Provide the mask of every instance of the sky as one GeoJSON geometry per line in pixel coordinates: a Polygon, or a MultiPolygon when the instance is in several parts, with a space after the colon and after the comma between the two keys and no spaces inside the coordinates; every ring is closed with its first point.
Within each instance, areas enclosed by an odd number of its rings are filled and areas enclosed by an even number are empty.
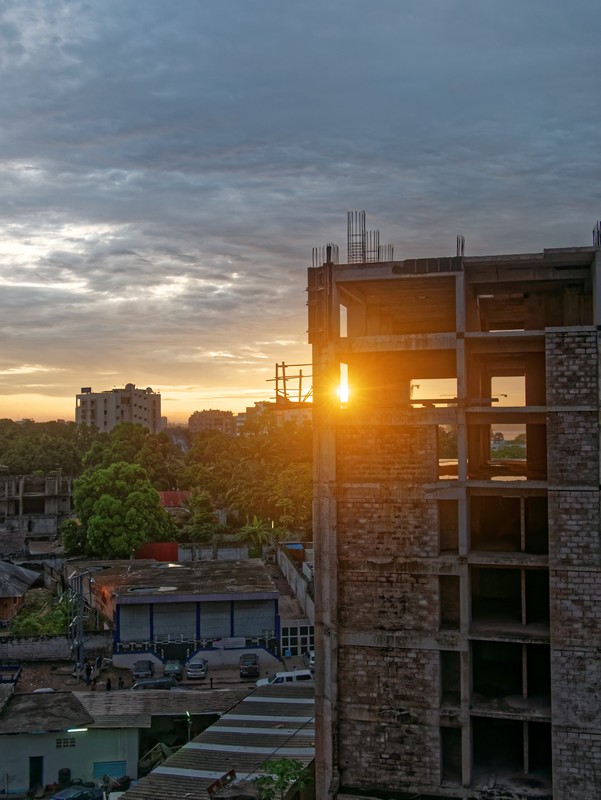
{"type": "Polygon", "coordinates": [[[457,233],[466,236],[466,255],[539,251],[546,247],[590,246],[594,222],[601,217],[601,105],[599,101],[601,3],[595,0],[305,0],[301,3],[260,0],[2,0],[0,10],[0,418],[74,419],[75,395],[85,385],[98,392],[131,383],[161,392],[163,413],[173,422],[185,422],[193,411],[215,407],[237,411],[273,396],[275,363],[306,364],[311,358],[306,332],[306,274],[314,247],[336,242],[345,262],[347,210],[366,210],[368,228],[380,230],[380,242],[394,244],[394,258],[454,255],[457,233]]]}

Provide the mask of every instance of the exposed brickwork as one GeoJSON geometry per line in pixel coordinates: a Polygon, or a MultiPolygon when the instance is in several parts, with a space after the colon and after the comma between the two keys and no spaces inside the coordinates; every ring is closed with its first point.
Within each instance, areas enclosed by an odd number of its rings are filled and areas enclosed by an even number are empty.
{"type": "Polygon", "coordinates": [[[340,482],[379,483],[388,483],[400,480],[409,486],[437,480],[437,430],[435,426],[410,426],[382,427],[359,427],[339,428],[337,434],[337,477],[340,482]]]}
{"type": "Polygon", "coordinates": [[[411,558],[436,557],[438,553],[437,537],[430,534],[437,529],[437,509],[435,501],[425,498],[422,491],[407,492],[403,499],[390,500],[384,488],[358,487],[341,489],[338,505],[338,528],[345,533],[339,538],[339,557],[352,557],[369,543],[369,551],[371,556],[400,556],[411,558]]]}
{"type": "Polygon", "coordinates": [[[586,485],[599,486],[599,428],[598,413],[591,411],[547,412],[547,445],[548,453],[553,455],[548,459],[548,482],[552,485],[586,485]]]}
{"type": "Polygon", "coordinates": [[[599,524],[600,516],[600,491],[567,491],[550,491],[548,495],[548,514],[550,535],[549,544],[549,553],[550,563],[558,565],[589,568],[601,566],[601,532],[599,524]]]}
{"type": "Polygon", "coordinates": [[[596,405],[598,392],[598,365],[597,334],[596,330],[568,330],[546,332],[545,339],[546,361],[547,406],[586,405],[596,405]]]}
{"type": "Polygon", "coordinates": [[[356,569],[349,569],[342,572],[339,592],[340,622],[345,627],[350,626],[358,630],[389,631],[400,630],[430,632],[437,630],[438,624],[438,579],[434,576],[423,576],[391,570],[389,564],[371,565],[371,569],[364,569],[358,563],[356,569]]]}
{"type": "Polygon", "coordinates": [[[554,689],[553,695],[554,717],[562,724],[601,735],[601,659],[599,659],[595,648],[584,646],[571,648],[562,643],[552,649],[551,660],[552,678],[554,689]]]}
{"type": "Polygon", "coordinates": [[[368,788],[378,785],[388,785],[400,791],[439,783],[439,753],[438,705],[438,653],[427,650],[400,650],[389,652],[368,648],[344,648],[338,680],[341,686],[360,686],[361,690],[345,696],[340,709],[340,760],[342,784],[368,788]]]}
{"type": "Polygon", "coordinates": [[[553,744],[554,782],[554,797],[563,800],[596,800],[600,797],[601,777],[601,733],[594,734],[584,731],[565,729],[562,725],[554,729],[553,744]]]}

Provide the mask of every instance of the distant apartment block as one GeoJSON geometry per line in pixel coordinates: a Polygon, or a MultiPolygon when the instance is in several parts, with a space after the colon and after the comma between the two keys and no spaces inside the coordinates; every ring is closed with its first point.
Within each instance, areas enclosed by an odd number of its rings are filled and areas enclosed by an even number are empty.
{"type": "Polygon", "coordinates": [[[101,432],[110,432],[118,425],[122,423],[140,424],[154,434],[161,431],[161,395],[148,387],[144,389],[136,388],[134,384],[129,383],[123,388],[116,388],[98,393],[94,393],[90,387],[84,387],[76,397],[76,423],[96,428],[101,432]]]}
{"type": "Polygon", "coordinates": [[[510,255],[457,257],[387,260],[360,258],[341,265],[329,259],[309,270],[309,338],[313,346],[315,465],[314,517],[316,653],[316,796],[320,798],[419,798],[592,800],[601,796],[601,611],[600,466],[601,238],[592,246],[510,255]],[[504,458],[494,444],[503,430],[519,435],[524,449],[504,458]]]}
{"type": "Polygon", "coordinates": [[[190,432],[195,433],[208,430],[217,430],[228,435],[236,435],[236,421],[232,412],[212,409],[207,410],[196,411],[189,417],[188,424],[188,428],[190,432]]]}

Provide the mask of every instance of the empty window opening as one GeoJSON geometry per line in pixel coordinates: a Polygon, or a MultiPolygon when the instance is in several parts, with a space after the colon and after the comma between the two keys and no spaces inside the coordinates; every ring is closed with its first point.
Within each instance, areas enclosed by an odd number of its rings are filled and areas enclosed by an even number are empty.
{"type": "Polygon", "coordinates": [[[526,381],[525,374],[521,376],[512,376],[492,377],[491,382],[491,391],[492,405],[495,407],[522,407],[526,405],[526,381]]]}
{"type": "Polygon", "coordinates": [[[549,576],[547,570],[525,570],[525,620],[527,624],[536,624],[538,623],[549,624],[550,615],[549,602],[549,576]]]}
{"type": "Polygon", "coordinates": [[[458,520],[458,500],[439,500],[438,505],[439,551],[458,552],[459,527],[458,520]]]}
{"type": "Polygon", "coordinates": [[[519,497],[486,496],[473,496],[470,502],[470,546],[471,550],[505,552],[519,552],[521,548],[521,505],[519,497]]]}
{"type": "Polygon", "coordinates": [[[460,584],[458,576],[439,576],[439,583],[440,613],[440,628],[445,629],[458,630],[460,623],[460,584]]]}
{"type": "Polygon", "coordinates": [[[552,754],[551,725],[547,723],[537,722],[529,722],[526,727],[527,735],[527,762],[525,766],[525,772],[532,776],[538,776],[548,784],[550,784],[552,775],[552,754]]]}
{"type": "Polygon", "coordinates": [[[470,502],[470,549],[476,551],[517,552],[525,552],[533,554],[548,554],[548,516],[546,496],[498,496],[472,495],[470,502]]]}
{"type": "Polygon", "coordinates": [[[442,705],[457,707],[460,705],[461,692],[460,685],[460,653],[455,651],[440,651],[440,658],[441,694],[441,701],[442,705]]]}
{"type": "Polygon", "coordinates": [[[22,510],[24,514],[41,514],[45,513],[45,497],[23,497],[22,504],[22,510]]]}
{"type": "Polygon", "coordinates": [[[547,471],[546,426],[542,424],[521,424],[505,425],[497,423],[491,424],[472,424],[468,425],[467,437],[468,451],[468,477],[473,480],[510,481],[525,480],[545,480],[547,471]]]}
{"type": "Polygon", "coordinates": [[[340,338],[348,338],[348,307],[340,303],[339,308],[339,334],[340,338]]]}
{"type": "Polygon", "coordinates": [[[472,646],[472,683],[474,695],[474,703],[478,702],[477,694],[483,700],[513,696],[521,697],[523,693],[522,662],[522,646],[518,644],[480,641],[473,641],[472,646]]]}
{"type": "Polygon", "coordinates": [[[462,757],[461,734],[461,728],[449,727],[442,727],[440,731],[441,740],[442,782],[455,785],[460,785],[462,780],[462,757]]]}
{"type": "Polygon", "coordinates": [[[410,381],[410,394],[411,404],[415,407],[428,407],[456,405],[457,401],[457,378],[415,378],[410,381]]]}
{"type": "Polygon", "coordinates": [[[350,391],[349,386],[349,375],[348,364],[341,362],[340,365],[340,379],[338,392],[341,404],[348,404],[350,391]]]}
{"type": "Polygon", "coordinates": [[[522,622],[521,577],[519,569],[478,568],[474,567],[471,572],[472,623],[492,625],[501,625],[522,622]]]}
{"type": "Polygon", "coordinates": [[[437,430],[438,440],[437,438],[438,450],[439,478],[442,479],[458,480],[458,459],[457,436],[457,425],[440,425],[437,430]]]}
{"type": "Polygon", "coordinates": [[[548,528],[548,505],[547,498],[542,496],[533,496],[525,498],[525,551],[534,554],[547,554],[549,545],[548,528]]]}
{"type": "Polygon", "coordinates": [[[473,776],[475,785],[488,784],[492,774],[496,775],[499,783],[503,782],[502,778],[524,774],[524,738],[523,723],[518,721],[499,719],[490,719],[474,717],[472,723],[473,763],[474,771],[473,776]]]}
{"type": "Polygon", "coordinates": [[[490,439],[490,457],[491,461],[525,461],[527,457],[526,425],[505,426],[501,425],[492,425],[490,439]]]}
{"type": "Polygon", "coordinates": [[[535,699],[546,706],[550,706],[551,702],[551,671],[550,648],[548,645],[534,645],[530,644],[526,646],[526,689],[525,693],[528,698],[535,699]]]}

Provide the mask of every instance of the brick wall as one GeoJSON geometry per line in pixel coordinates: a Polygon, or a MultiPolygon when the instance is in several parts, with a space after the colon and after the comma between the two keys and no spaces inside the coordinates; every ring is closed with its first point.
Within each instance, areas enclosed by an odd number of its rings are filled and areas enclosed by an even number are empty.
{"type": "Polygon", "coordinates": [[[588,569],[601,566],[600,496],[599,491],[548,491],[549,541],[549,551],[550,563],[565,566],[582,566],[588,569]]]}
{"type": "Polygon", "coordinates": [[[547,419],[548,482],[552,485],[561,485],[568,486],[585,485],[599,486],[599,424],[597,411],[548,411],[547,419]]]}
{"type": "Polygon", "coordinates": [[[337,432],[337,479],[342,482],[375,482],[379,483],[402,481],[409,485],[437,480],[438,474],[437,449],[437,426],[398,425],[394,427],[380,426],[374,427],[352,426],[339,428],[337,432]]]}
{"type": "Polygon", "coordinates": [[[337,518],[338,529],[343,532],[339,544],[339,556],[352,558],[369,547],[370,556],[393,556],[411,558],[436,557],[438,553],[437,537],[431,534],[437,527],[437,512],[436,501],[424,498],[424,493],[416,489],[404,493],[405,497],[392,497],[390,491],[382,487],[356,486],[350,488],[345,487],[338,493],[337,518]]]}
{"type": "Polygon", "coordinates": [[[547,399],[547,406],[584,405],[596,405],[598,392],[597,351],[597,330],[576,330],[564,329],[549,331],[545,335],[547,399]]]}
{"type": "Polygon", "coordinates": [[[560,726],[555,726],[553,740],[554,784],[554,797],[564,800],[596,800],[600,797],[601,778],[601,734],[565,729],[560,726]]]}
{"type": "Polygon", "coordinates": [[[399,790],[438,784],[440,768],[438,754],[438,653],[427,650],[406,650],[384,651],[373,648],[342,648],[338,683],[342,690],[339,730],[341,784],[372,789],[377,786],[386,786],[399,790]],[[347,693],[344,687],[353,687],[352,693],[347,693]]]}

